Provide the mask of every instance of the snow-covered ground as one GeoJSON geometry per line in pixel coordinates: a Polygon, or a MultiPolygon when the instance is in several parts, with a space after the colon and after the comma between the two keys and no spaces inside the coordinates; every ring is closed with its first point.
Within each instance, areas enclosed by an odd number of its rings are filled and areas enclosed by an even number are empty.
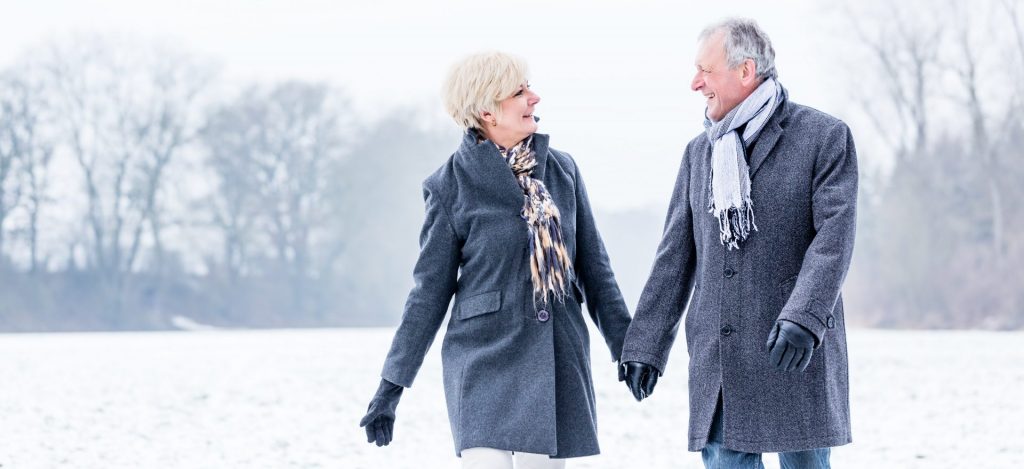
{"type": "MultiPolygon", "coordinates": [[[[398,411],[394,444],[384,449],[369,445],[357,424],[378,381],[378,373],[391,338],[390,329],[338,329],[332,330],[0,335],[0,469],[108,468],[457,468],[444,407],[439,359],[439,342],[434,345],[413,388],[407,390],[398,411]]],[[[853,330],[849,335],[854,444],[833,451],[833,466],[839,468],[1009,468],[1024,466],[1024,333],[957,332],[900,332],[853,330]]],[[[653,396],[640,404],[631,399],[595,337],[594,366],[602,449],[600,456],[570,460],[568,468],[701,468],[699,454],[685,452],[686,414],[685,344],[677,344],[670,367],[653,396]]],[[[778,467],[775,457],[766,457],[767,467],[778,467]]]]}

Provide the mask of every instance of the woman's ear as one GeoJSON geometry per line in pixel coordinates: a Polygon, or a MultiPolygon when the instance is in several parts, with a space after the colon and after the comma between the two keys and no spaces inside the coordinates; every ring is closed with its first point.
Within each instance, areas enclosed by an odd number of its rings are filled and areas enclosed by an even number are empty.
{"type": "Polygon", "coordinates": [[[481,111],[480,116],[480,121],[484,124],[490,126],[496,126],[497,124],[496,116],[489,111],[481,111]]]}

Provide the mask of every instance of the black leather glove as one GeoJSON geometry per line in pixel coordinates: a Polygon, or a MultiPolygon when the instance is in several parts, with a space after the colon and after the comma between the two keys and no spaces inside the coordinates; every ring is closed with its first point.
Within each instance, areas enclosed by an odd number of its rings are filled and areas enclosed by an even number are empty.
{"type": "Polygon", "coordinates": [[[627,361],[622,366],[625,372],[625,380],[628,387],[638,402],[652,394],[658,378],[662,372],[655,367],[646,363],[631,361],[627,361]]]}
{"type": "Polygon", "coordinates": [[[805,371],[812,357],[816,342],[815,336],[808,330],[796,323],[785,320],[778,320],[769,335],[766,344],[771,364],[780,370],[789,371],[796,370],[805,371]]]}
{"type": "Polygon", "coordinates": [[[619,362],[616,362],[617,366],[618,376],[618,381],[621,382],[625,381],[626,377],[626,369],[624,364],[619,362]]]}
{"type": "Polygon", "coordinates": [[[395,416],[395,411],[404,388],[386,380],[382,379],[378,388],[369,405],[367,413],[361,420],[359,426],[365,428],[368,442],[375,443],[378,447],[387,445],[392,441],[395,416]]]}

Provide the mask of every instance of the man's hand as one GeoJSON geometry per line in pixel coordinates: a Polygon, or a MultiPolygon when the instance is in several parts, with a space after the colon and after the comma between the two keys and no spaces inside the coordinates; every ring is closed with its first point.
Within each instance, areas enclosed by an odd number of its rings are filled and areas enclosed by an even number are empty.
{"type": "Polygon", "coordinates": [[[772,365],[779,369],[787,372],[795,370],[805,371],[812,357],[816,341],[812,333],[798,324],[785,320],[779,320],[771,330],[766,345],[772,365]]]}
{"type": "Polygon", "coordinates": [[[652,394],[658,378],[661,373],[656,367],[642,362],[629,361],[620,365],[624,370],[626,383],[636,400],[640,401],[652,394]]]}
{"type": "Polygon", "coordinates": [[[369,405],[367,413],[360,421],[359,426],[365,428],[368,443],[376,443],[377,447],[388,445],[392,440],[396,408],[404,388],[386,380],[382,379],[379,387],[369,405]]]}

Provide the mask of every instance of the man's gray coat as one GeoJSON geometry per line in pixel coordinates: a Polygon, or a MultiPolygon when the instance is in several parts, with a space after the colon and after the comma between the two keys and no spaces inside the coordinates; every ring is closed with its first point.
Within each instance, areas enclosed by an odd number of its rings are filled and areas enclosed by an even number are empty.
{"type": "Polygon", "coordinates": [[[457,455],[465,448],[482,447],[552,455],[561,458],[598,454],[595,401],[590,368],[589,333],[580,308],[585,297],[590,316],[604,336],[613,360],[618,358],[630,317],[615,280],[577,166],[569,155],[549,148],[547,135],[536,134],[533,141],[538,164],[532,175],[544,183],[561,214],[562,235],[577,276],[569,298],[546,306],[534,305],[529,260],[527,224],[520,216],[525,194],[491,141],[478,142],[470,131],[455,154],[423,183],[427,217],[420,237],[421,251],[414,272],[415,285],[410,293],[382,373],[384,379],[409,388],[444,318],[451,297],[456,296],[442,347],[443,378],[450,422],[457,455]]]}
{"type": "Polygon", "coordinates": [[[683,310],[689,363],[689,450],[698,451],[705,446],[720,391],[723,399],[724,446],[730,449],[753,453],[791,451],[842,445],[851,441],[848,395],[848,366],[844,314],[840,289],[849,265],[854,244],[857,185],[856,153],[848,125],[819,111],[785,100],[756,138],[750,157],[751,195],[757,228],[737,249],[729,250],[720,241],[718,220],[709,213],[709,180],[712,146],[704,133],[689,143],[683,157],[656,259],[625,340],[622,361],[645,362],[664,372],[683,310]],[[765,341],[777,319],[790,320],[813,332],[819,344],[805,372],[777,370],[769,362],[765,341]]]}

